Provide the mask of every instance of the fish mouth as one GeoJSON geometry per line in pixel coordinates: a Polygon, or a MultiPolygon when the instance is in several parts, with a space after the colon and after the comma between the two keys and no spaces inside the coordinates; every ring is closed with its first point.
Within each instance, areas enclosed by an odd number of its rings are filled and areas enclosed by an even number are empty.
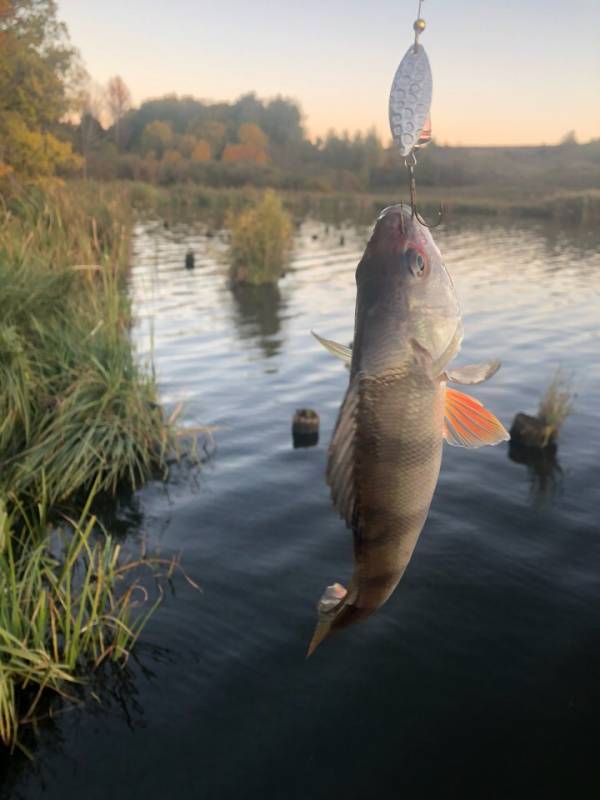
{"type": "Polygon", "coordinates": [[[389,215],[398,214],[402,215],[407,212],[410,217],[410,211],[403,202],[399,202],[401,203],[391,205],[384,208],[378,215],[377,220],[378,221],[389,215]]]}
{"type": "Polygon", "coordinates": [[[381,244],[389,246],[393,245],[396,247],[405,245],[406,243],[412,220],[410,208],[402,203],[385,207],[378,215],[373,233],[372,240],[374,244],[381,244]]]}

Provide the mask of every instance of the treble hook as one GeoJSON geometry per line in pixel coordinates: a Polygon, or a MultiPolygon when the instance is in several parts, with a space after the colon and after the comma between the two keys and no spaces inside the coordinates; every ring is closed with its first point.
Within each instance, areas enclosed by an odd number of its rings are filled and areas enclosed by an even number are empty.
{"type": "Polygon", "coordinates": [[[414,150],[406,160],[405,158],[405,164],[408,172],[411,213],[412,217],[417,219],[417,221],[425,227],[431,229],[439,226],[443,218],[443,207],[441,203],[438,213],[438,218],[436,222],[432,223],[428,223],[417,208],[416,191],[416,180],[414,170],[416,163],[416,158],[414,150]]]}

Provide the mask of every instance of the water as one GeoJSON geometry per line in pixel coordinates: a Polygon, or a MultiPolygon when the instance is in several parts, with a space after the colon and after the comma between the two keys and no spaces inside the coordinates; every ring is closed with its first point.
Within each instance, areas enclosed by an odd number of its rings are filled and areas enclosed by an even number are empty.
{"type": "Polygon", "coordinates": [[[472,389],[508,426],[517,411],[532,412],[558,365],[574,374],[578,399],[561,435],[558,462],[546,477],[510,459],[506,445],[475,451],[446,448],[440,481],[426,526],[407,573],[389,603],[373,618],[328,640],[309,662],[303,658],[315,621],[314,605],[328,582],[347,581],[351,572],[351,537],[332,509],[324,481],[326,449],[349,373],[309,336],[310,328],[346,344],[352,337],[355,266],[369,232],[348,227],[341,246],[339,230],[307,223],[298,234],[293,268],[276,288],[233,293],[227,286],[221,240],[204,236],[202,227],[140,225],[136,231],[131,286],[137,322],[134,333],[141,359],[154,358],[163,401],[170,410],[183,401],[185,425],[216,425],[214,458],[196,475],[182,469],[171,486],[150,485],[119,513],[130,542],[144,535],[166,555],[180,552],[186,569],[203,587],[200,594],[180,579],[148,626],[137,658],[99,708],[92,702],[55,720],[38,745],[33,766],[17,759],[5,770],[4,795],[13,798],[256,798],[262,800],[372,797],[384,791],[394,796],[515,798],[584,796],[600,788],[597,761],[600,696],[599,361],[600,243],[591,233],[474,220],[436,233],[463,307],[466,333],[461,363],[503,358],[503,368],[492,382],[472,389]],[[293,450],[289,428],[294,410],[306,405],[322,415],[319,447],[293,450]],[[196,249],[196,270],[183,269],[185,251],[196,249]]]}

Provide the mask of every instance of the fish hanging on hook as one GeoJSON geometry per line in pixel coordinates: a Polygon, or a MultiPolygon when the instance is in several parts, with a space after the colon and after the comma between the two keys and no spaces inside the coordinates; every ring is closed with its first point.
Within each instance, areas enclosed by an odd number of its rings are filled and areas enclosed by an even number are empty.
{"type": "Polygon", "coordinates": [[[430,110],[432,95],[432,74],[428,58],[423,46],[416,41],[408,50],[400,63],[394,77],[390,93],[389,106],[389,122],[394,142],[398,145],[401,155],[406,158],[417,148],[425,145],[431,138],[430,110]]]}

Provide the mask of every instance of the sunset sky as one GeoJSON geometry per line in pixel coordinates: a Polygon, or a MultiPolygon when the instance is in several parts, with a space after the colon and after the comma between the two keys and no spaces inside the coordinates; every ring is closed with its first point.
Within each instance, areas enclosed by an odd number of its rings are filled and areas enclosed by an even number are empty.
{"type": "MultiPolygon", "coordinates": [[[[207,2],[200,0],[59,0],[59,16],[67,23],[73,43],[79,48],[91,77],[104,84],[111,75],[120,74],[130,87],[135,103],[167,93],[188,94],[207,100],[233,100],[250,90],[265,98],[280,94],[298,100],[305,115],[305,127],[312,138],[331,129],[365,130],[373,126],[388,140],[387,106],[389,89],[397,64],[409,45],[418,2],[380,0],[376,3],[354,0],[304,0],[297,2],[258,0],[207,2]]],[[[434,136],[440,143],[476,145],[554,143],[573,128],[581,142],[600,136],[600,0],[424,0],[422,13],[428,27],[421,40],[430,56],[434,81],[432,114],[434,136]]]]}

